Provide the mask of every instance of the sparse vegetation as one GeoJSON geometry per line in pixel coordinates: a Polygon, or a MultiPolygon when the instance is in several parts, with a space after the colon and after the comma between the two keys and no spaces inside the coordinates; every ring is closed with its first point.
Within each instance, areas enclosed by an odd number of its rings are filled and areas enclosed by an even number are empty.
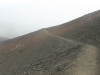
{"type": "Polygon", "coordinates": [[[2,59],[1,61],[0,59],[0,64],[3,63],[2,59]]]}
{"type": "Polygon", "coordinates": [[[20,49],[19,52],[22,52],[23,50],[24,49],[20,49]]]}

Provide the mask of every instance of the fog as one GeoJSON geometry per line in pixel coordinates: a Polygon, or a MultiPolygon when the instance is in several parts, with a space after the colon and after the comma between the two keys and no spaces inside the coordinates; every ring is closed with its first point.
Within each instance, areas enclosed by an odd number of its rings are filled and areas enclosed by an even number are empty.
{"type": "Polygon", "coordinates": [[[44,28],[54,26],[67,22],[84,15],[86,14],[100,9],[100,4],[99,0],[0,0],[0,36],[4,37],[11,38],[17,37],[28,33],[33,32],[42,28],[44,28]]]}

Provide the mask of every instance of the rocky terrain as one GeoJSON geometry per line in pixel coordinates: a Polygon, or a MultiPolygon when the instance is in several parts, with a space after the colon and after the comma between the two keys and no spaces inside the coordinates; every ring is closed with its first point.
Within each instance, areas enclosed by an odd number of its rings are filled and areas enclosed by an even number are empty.
{"type": "Polygon", "coordinates": [[[45,28],[38,31],[27,34],[23,36],[8,40],[0,43],[0,75],[99,75],[100,71],[100,55],[100,50],[99,52],[100,46],[100,23],[100,11],[96,11],[96,12],[91,13],[83,16],[79,18],[69,22],[61,25],[48,28],[45,28]]]}

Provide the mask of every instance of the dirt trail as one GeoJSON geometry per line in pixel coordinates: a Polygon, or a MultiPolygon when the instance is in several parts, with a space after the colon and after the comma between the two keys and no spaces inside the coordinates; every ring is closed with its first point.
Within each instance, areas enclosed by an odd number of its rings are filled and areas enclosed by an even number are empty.
{"type": "Polygon", "coordinates": [[[93,46],[89,45],[86,45],[84,49],[83,47],[83,50],[79,55],[77,59],[73,62],[73,66],[69,69],[71,70],[70,74],[75,75],[96,75],[97,71],[96,73],[97,68],[96,61],[97,63],[96,57],[97,59],[97,48],[93,46]]]}
{"type": "Polygon", "coordinates": [[[75,42],[69,39],[68,39],[61,37],[54,35],[50,33],[45,29],[44,30],[47,34],[52,36],[55,37],[62,39],[69,42],[80,44],[83,44],[81,43],[75,42]]]}
{"type": "MultiPolygon", "coordinates": [[[[96,65],[97,61],[97,59],[96,61],[97,57],[98,53],[97,55],[98,48],[92,45],[84,44],[86,46],[82,48],[82,52],[80,53],[76,59],[72,64],[72,66],[68,69],[66,70],[64,74],[77,75],[96,75],[97,71],[96,73],[97,67],[97,63],[96,65]]],[[[80,44],[82,43],[78,43],[68,39],[54,35],[50,33],[45,29],[44,30],[45,32],[50,35],[54,37],[58,37],[59,38],[67,41],[72,42],[79,44],[80,44]]]]}

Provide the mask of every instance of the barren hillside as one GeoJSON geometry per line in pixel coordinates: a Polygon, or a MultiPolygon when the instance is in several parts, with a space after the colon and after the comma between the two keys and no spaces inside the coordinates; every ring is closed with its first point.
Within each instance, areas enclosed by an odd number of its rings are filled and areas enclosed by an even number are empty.
{"type": "Polygon", "coordinates": [[[100,71],[100,55],[100,50],[99,52],[100,46],[100,34],[99,36],[100,29],[99,31],[100,25],[99,27],[100,21],[100,11],[96,11],[96,12],[91,13],[74,20],[64,24],[58,26],[47,28],[45,28],[35,32],[27,34],[23,36],[19,37],[9,40],[5,41],[0,43],[0,75],[99,75],[100,71]]]}
{"type": "Polygon", "coordinates": [[[95,12],[94,12],[83,16],[79,18],[64,24],[57,26],[49,28],[48,27],[48,31],[52,34],[62,37],[69,39],[71,39],[78,42],[86,43],[93,44],[97,44],[98,43],[99,45],[100,39],[100,33],[99,35],[100,31],[100,10],[95,12]]]}

